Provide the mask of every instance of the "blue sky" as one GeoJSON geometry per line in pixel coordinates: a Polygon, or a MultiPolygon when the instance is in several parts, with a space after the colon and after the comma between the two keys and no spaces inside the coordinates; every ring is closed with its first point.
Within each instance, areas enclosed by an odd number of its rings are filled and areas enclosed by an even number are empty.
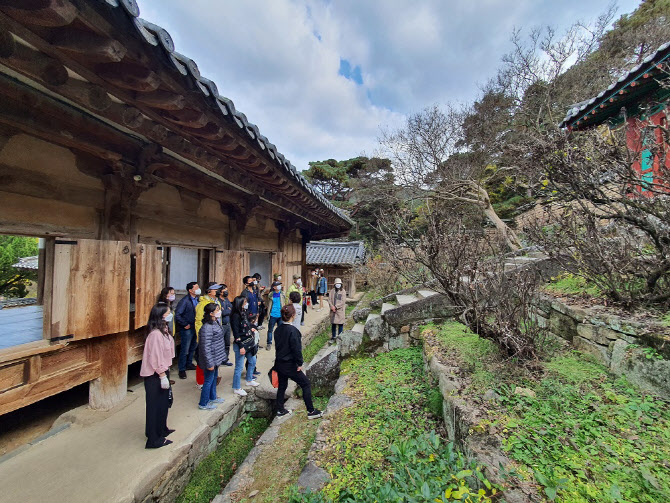
{"type": "MultiPolygon", "coordinates": [[[[195,60],[202,75],[216,82],[219,92],[230,99],[298,169],[306,169],[309,161],[331,158],[341,159],[375,154],[380,128],[399,126],[407,115],[434,104],[465,104],[477,98],[480,87],[496,72],[502,56],[511,49],[509,38],[513,29],[550,25],[560,31],[577,21],[592,21],[611,4],[606,0],[201,0],[138,0],[142,17],[167,29],[174,39],[176,50],[195,60]]],[[[618,14],[630,12],[639,4],[639,0],[618,0],[618,14]]]]}

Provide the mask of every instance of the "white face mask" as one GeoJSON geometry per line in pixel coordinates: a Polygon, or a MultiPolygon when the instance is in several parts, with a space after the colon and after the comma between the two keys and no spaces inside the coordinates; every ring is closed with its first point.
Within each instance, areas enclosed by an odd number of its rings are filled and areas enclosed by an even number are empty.
{"type": "Polygon", "coordinates": [[[244,304],[243,309],[243,310],[247,310],[248,308],[248,304],[244,304]]]}
{"type": "Polygon", "coordinates": [[[173,319],[173,315],[174,314],[170,313],[168,315],[163,318],[166,323],[170,323],[173,319]]]}
{"type": "Polygon", "coordinates": [[[339,289],[343,286],[340,284],[335,284],[335,288],[338,289],[339,289]]]}
{"type": "Polygon", "coordinates": [[[215,316],[216,318],[220,318],[221,316],[221,312],[220,310],[215,312],[215,316]]]}
{"type": "Polygon", "coordinates": [[[199,288],[195,290],[194,293],[197,296],[201,295],[201,289],[199,288]]]}
{"type": "Polygon", "coordinates": [[[279,292],[280,292],[282,288],[280,284],[279,286],[276,287],[276,291],[279,292]]]}
{"type": "Polygon", "coordinates": [[[168,295],[167,298],[168,301],[174,301],[175,299],[175,294],[170,294],[172,295],[168,295]]]}
{"type": "Polygon", "coordinates": [[[281,275],[280,277],[279,275],[277,278],[277,281],[281,281],[282,279],[281,275]]]}
{"type": "Polygon", "coordinates": [[[257,285],[258,282],[255,280],[253,282],[254,285],[257,285]]]}
{"type": "Polygon", "coordinates": [[[302,283],[301,279],[297,279],[296,282],[297,285],[301,285],[302,283]]]}

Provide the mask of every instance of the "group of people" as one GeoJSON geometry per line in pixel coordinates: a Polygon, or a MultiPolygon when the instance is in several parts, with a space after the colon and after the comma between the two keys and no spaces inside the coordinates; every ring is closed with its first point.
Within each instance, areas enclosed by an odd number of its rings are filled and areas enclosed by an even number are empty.
{"type": "Polygon", "coordinates": [[[275,344],[275,359],[273,370],[277,372],[278,384],[276,411],[280,417],[291,413],[284,405],[284,396],[289,379],[294,380],[301,388],[309,419],[319,418],[323,413],[313,406],[310,383],[303,371],[302,344],[300,328],[303,324],[309,294],[313,309],[321,311],[324,297],[331,309],[332,338],[335,339],[337,329],[341,333],[344,325],[346,293],[339,278],[335,280],[333,289],[329,293],[323,269],[311,271],[308,288],[303,287],[300,276],[294,274],[292,283],[284,293],[281,274],[275,274],[270,288],[260,285],[262,277],[258,273],[243,278],[243,291],[230,301],[227,284],[212,282],[206,284],[204,294],[196,281],[186,284],[187,294],[173,307],[176,297],[174,287],[164,287],[150,313],[140,375],[144,378],[146,401],[146,448],[156,448],[173,443],[166,437],[174,431],[167,427],[168,410],[172,403],[172,394],[170,370],[175,354],[174,334],[176,329],[182,338],[178,361],[178,377],[187,380],[187,371],[196,370],[196,384],[201,390],[198,407],[203,410],[213,410],[225,400],[217,396],[217,386],[220,382],[219,366],[234,366],[229,360],[231,345],[235,356],[232,387],[235,394],[247,396],[241,381],[244,370],[247,387],[260,386],[255,377],[261,374],[256,367],[256,356],[261,344],[259,331],[264,330],[263,321],[269,319],[265,347],[269,352],[275,344]]]}

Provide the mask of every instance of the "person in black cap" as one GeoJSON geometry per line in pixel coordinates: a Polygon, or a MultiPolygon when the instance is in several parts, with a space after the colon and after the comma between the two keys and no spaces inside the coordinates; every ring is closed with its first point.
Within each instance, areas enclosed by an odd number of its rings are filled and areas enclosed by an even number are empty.
{"type": "Polygon", "coordinates": [[[281,321],[281,309],[286,303],[286,298],[284,292],[282,292],[282,281],[273,281],[270,292],[268,292],[266,305],[269,315],[269,322],[267,336],[266,350],[270,350],[272,346],[272,340],[274,328],[281,321]]]}

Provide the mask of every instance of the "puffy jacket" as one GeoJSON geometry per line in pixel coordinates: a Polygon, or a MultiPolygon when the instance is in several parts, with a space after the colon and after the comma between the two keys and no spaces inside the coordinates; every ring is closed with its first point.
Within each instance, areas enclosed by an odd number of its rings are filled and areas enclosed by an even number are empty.
{"type": "Polygon", "coordinates": [[[216,322],[208,322],[201,325],[199,333],[199,343],[198,347],[199,355],[199,365],[203,368],[209,368],[220,365],[228,361],[228,355],[225,344],[223,330],[221,326],[216,322]]]}
{"type": "Polygon", "coordinates": [[[196,338],[199,338],[199,332],[203,324],[204,308],[207,304],[214,303],[218,304],[221,308],[221,304],[218,298],[213,299],[206,295],[200,296],[198,304],[195,309],[195,322],[196,338]]]}
{"type": "Polygon", "coordinates": [[[193,304],[192,298],[188,292],[179,302],[175,311],[175,318],[178,328],[182,328],[188,325],[192,328],[195,323],[195,307],[193,304]]]}

